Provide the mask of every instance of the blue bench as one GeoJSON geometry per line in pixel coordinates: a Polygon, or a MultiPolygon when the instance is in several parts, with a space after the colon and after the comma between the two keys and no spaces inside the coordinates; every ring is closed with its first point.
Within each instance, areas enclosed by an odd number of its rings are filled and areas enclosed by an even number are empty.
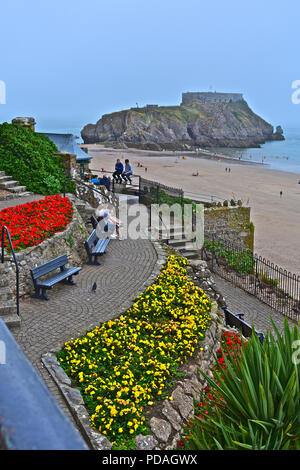
{"type": "Polygon", "coordinates": [[[97,259],[100,256],[104,254],[108,245],[111,239],[107,238],[103,239],[99,239],[95,229],[94,229],[92,233],[89,237],[85,242],[85,247],[88,257],[88,259],[87,264],[91,264],[98,265],[100,264],[97,259]]]}
{"type": "Polygon", "coordinates": [[[66,254],[65,254],[32,269],[31,270],[31,274],[34,286],[35,292],[34,297],[39,298],[45,300],[49,300],[49,298],[46,294],[46,290],[52,289],[54,285],[60,282],[65,282],[73,286],[75,283],[72,278],[73,275],[77,275],[82,268],[69,266],[67,269],[66,265],[68,264],[68,259],[66,254]],[[45,276],[58,269],[60,269],[60,271],[45,279],[41,280],[39,279],[45,276]]]}
{"type": "Polygon", "coordinates": [[[233,314],[226,306],[223,306],[222,308],[224,312],[226,325],[231,326],[229,327],[234,327],[241,331],[242,335],[245,337],[250,337],[254,331],[258,337],[261,343],[263,343],[264,339],[264,335],[260,332],[255,329],[253,331],[253,328],[246,322],[243,319],[244,314],[242,313],[233,314]]]}

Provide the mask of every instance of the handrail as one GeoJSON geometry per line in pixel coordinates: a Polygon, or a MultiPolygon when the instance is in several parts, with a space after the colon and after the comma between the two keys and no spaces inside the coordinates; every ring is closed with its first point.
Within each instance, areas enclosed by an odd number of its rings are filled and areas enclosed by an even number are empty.
{"type": "MultiPolygon", "coordinates": [[[[83,185],[89,188],[91,187],[86,183],[76,178],[71,177],[67,177],[65,181],[64,182],[64,197],[66,197],[66,186],[67,180],[74,181],[79,184],[83,185]]],[[[98,193],[107,200],[109,201],[109,197],[104,194],[99,190],[98,189],[93,187],[92,190],[98,193]]]]}
{"type": "Polygon", "coordinates": [[[20,316],[19,305],[19,267],[14,248],[12,242],[9,230],[6,226],[2,226],[2,232],[1,237],[2,243],[1,258],[1,262],[4,263],[4,239],[5,231],[9,242],[12,253],[12,254],[16,268],[16,301],[17,315],[20,316]]]}

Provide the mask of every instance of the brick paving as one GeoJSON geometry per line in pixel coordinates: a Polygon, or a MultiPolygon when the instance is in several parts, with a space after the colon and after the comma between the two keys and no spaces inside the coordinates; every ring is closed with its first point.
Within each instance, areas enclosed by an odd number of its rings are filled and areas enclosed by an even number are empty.
{"type": "Polygon", "coordinates": [[[156,250],[149,240],[111,240],[105,255],[99,258],[100,266],[85,265],[80,273],[74,277],[76,285],[59,284],[49,291],[50,301],[29,298],[22,300],[20,304],[20,309],[22,320],[20,329],[14,332],[16,339],[29,359],[38,371],[64,411],[72,419],[64,400],[55,384],[41,362],[41,355],[47,352],[59,350],[65,341],[75,338],[85,333],[88,329],[96,326],[115,317],[125,303],[136,298],[138,292],[151,275],[157,260],[156,250]],[[98,287],[95,293],[90,292],[95,281],[98,287]]]}
{"type": "MultiPolygon", "coordinates": [[[[255,328],[263,333],[273,329],[270,319],[271,315],[274,322],[280,331],[282,331],[284,322],[284,316],[259,300],[255,297],[251,295],[215,274],[212,274],[217,287],[224,297],[228,307],[233,313],[244,313],[245,315],[243,319],[251,325],[254,324],[255,328]]],[[[290,325],[293,325],[293,322],[289,320],[290,325]]]]}

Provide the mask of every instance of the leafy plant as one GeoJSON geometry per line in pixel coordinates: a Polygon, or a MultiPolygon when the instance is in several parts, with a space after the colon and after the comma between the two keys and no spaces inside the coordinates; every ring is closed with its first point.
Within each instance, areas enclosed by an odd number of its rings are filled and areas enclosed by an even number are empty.
{"type": "MultiPolygon", "coordinates": [[[[52,141],[47,137],[41,134],[36,133],[31,130],[15,124],[4,123],[0,125],[0,169],[17,180],[29,190],[38,194],[48,195],[62,193],[66,176],[60,155],[55,155],[58,150],[52,141]]],[[[66,185],[67,192],[74,192],[74,186],[72,182],[68,181],[66,185]]]]}
{"type": "Polygon", "coordinates": [[[205,417],[194,417],[186,433],[184,443],[185,449],[250,450],[275,450],[300,449],[300,362],[294,357],[295,347],[300,341],[299,326],[290,329],[287,319],[285,319],[282,336],[272,320],[275,336],[268,334],[262,345],[254,332],[249,341],[243,345],[238,358],[234,355],[224,354],[225,370],[219,366],[215,371],[213,379],[202,373],[216,397],[210,401],[205,417]],[[219,404],[222,397],[222,405],[219,404]]]}

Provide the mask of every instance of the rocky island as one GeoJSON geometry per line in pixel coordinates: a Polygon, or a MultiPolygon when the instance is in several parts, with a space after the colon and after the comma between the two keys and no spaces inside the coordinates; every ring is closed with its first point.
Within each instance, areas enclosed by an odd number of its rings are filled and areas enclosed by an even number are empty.
{"type": "Polygon", "coordinates": [[[241,148],[258,147],[267,141],[276,140],[284,140],[282,128],[278,125],[274,134],[274,127],[252,111],[244,99],[242,94],[236,93],[197,92],[193,93],[182,93],[182,103],[178,106],[168,106],[148,105],[142,108],[137,107],[105,115],[95,124],[87,124],[80,133],[85,144],[104,143],[125,148],[131,147],[154,150],[166,149],[170,150],[191,149],[199,147],[237,147],[241,148]]]}

